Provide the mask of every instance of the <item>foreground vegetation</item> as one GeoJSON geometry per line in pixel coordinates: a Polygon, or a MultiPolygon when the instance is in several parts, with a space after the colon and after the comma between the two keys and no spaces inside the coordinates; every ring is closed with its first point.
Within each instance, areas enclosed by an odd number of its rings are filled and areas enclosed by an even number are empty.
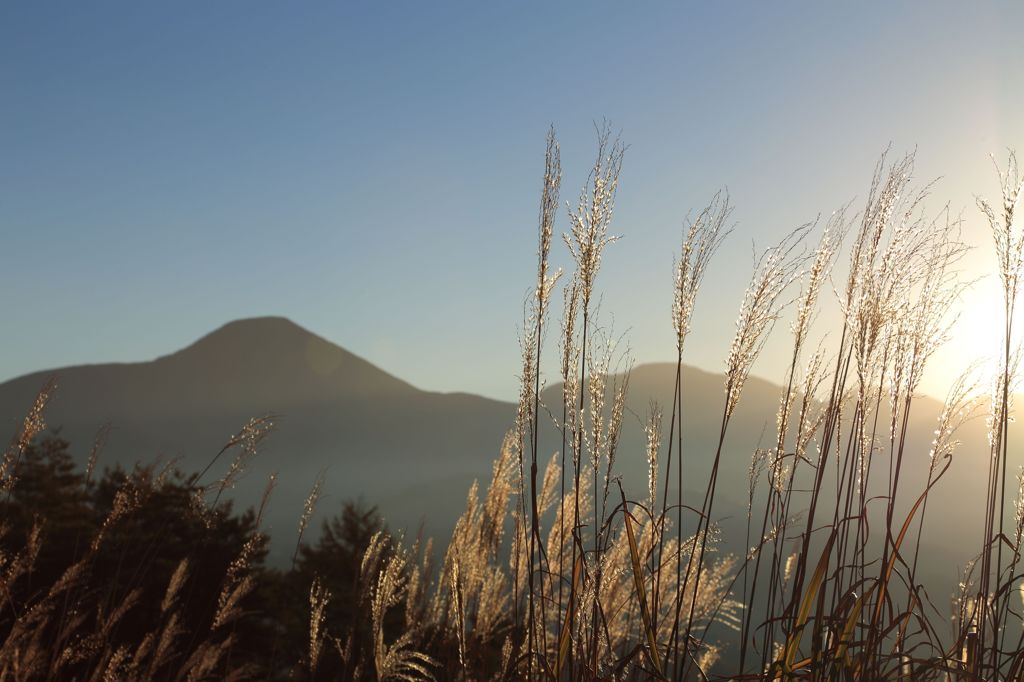
{"type": "MultiPolygon", "coordinates": [[[[686,447],[681,366],[701,283],[730,227],[730,199],[721,194],[686,221],[676,262],[671,322],[677,349],[673,404],[649,410],[646,451],[620,454],[646,460],[647,490],[625,491],[615,469],[629,375],[597,318],[597,280],[610,232],[624,148],[602,128],[595,165],[569,217],[565,242],[575,267],[566,277],[549,265],[562,177],[555,135],[548,137],[541,201],[537,276],[522,333],[522,381],[517,413],[483,493],[475,485],[447,546],[435,552],[431,540],[390,536],[370,513],[350,507],[326,525],[317,544],[298,544],[291,571],[265,569],[261,508],[236,517],[223,499],[271,424],[267,418],[251,420],[200,475],[185,478],[171,466],[94,474],[102,436],[79,473],[59,440],[41,438],[45,405],[55,387],[45,386],[2,462],[4,504],[0,676],[12,679],[631,679],[1019,680],[1024,674],[1024,631],[1017,605],[1024,509],[1008,463],[1008,427],[1018,359],[1014,315],[1024,257],[1024,236],[1014,222],[1021,181],[1012,155],[1001,179],[1001,203],[978,202],[994,236],[1005,314],[994,331],[1004,342],[990,397],[983,401],[968,375],[955,382],[936,428],[925,486],[909,489],[907,423],[927,360],[947,337],[964,284],[956,269],[966,250],[947,211],[928,218],[922,192],[912,189],[913,156],[878,165],[862,212],[838,211],[821,225],[802,226],[762,253],[743,299],[726,362],[717,448],[707,453],[686,447]],[[977,410],[988,410],[990,440],[985,446],[988,486],[976,496],[986,518],[950,614],[934,606],[950,595],[931,595],[917,577],[929,499],[941,495],[960,424],[977,410]],[[720,466],[746,381],[770,331],[784,318],[793,344],[769,446],[751,454],[747,554],[721,556],[715,518],[720,466]],[[562,381],[561,406],[540,402],[544,375],[562,381]],[[815,329],[820,304],[842,311],[839,329],[815,329]],[[691,498],[693,461],[710,465],[701,495],[691,498]],[[549,342],[549,307],[561,285],[562,318],[549,342]],[[542,442],[541,424],[553,418],[561,442],[542,442]]],[[[299,526],[305,531],[320,491],[315,487],[299,526]]]]}

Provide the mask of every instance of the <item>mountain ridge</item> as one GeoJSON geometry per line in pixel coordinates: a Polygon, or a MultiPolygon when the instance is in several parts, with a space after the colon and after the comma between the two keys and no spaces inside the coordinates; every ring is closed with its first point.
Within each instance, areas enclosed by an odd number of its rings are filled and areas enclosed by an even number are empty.
{"type": "MultiPolygon", "coordinates": [[[[53,374],[59,379],[46,421],[60,428],[78,458],[83,460],[98,428],[109,421],[114,428],[99,466],[150,463],[158,456],[175,457],[184,471],[198,471],[250,417],[270,413],[280,416],[280,423],[252,463],[249,474],[232,494],[241,507],[257,503],[267,476],[279,471],[278,488],[266,518],[279,553],[288,554],[306,495],[320,471],[327,470],[326,495],[313,522],[336,512],[338,500],[361,497],[371,503],[388,503],[382,510],[392,528],[413,530],[427,516],[429,534],[444,540],[464,502],[470,480],[486,485],[506,431],[514,424],[515,404],[463,392],[443,393],[420,389],[284,317],[259,317],[230,321],[175,352],[145,362],[81,365],[27,374],[0,384],[0,424],[14,435],[41,385],[53,374]]],[[[752,375],[731,422],[722,462],[719,513],[732,524],[745,515],[750,456],[773,437],[780,386],[752,375]]],[[[703,490],[724,401],[722,375],[684,365],[683,422],[686,491],[703,490]]],[[[633,367],[617,467],[629,492],[646,490],[643,419],[651,400],[670,410],[675,372],[674,363],[647,363],[633,367]]],[[[904,490],[918,490],[927,465],[928,446],[941,402],[921,397],[913,411],[904,490]]],[[[959,453],[946,485],[974,491],[977,475],[974,454],[985,450],[982,419],[964,428],[965,453],[959,453]]],[[[945,531],[966,537],[976,526],[972,506],[963,514],[955,505],[932,505],[945,531]]],[[[541,461],[546,463],[561,443],[558,430],[545,418],[541,433],[541,461]]],[[[544,388],[544,402],[553,407],[562,402],[559,382],[544,388]]],[[[1024,459],[1015,451],[1013,465],[1024,459]]]]}

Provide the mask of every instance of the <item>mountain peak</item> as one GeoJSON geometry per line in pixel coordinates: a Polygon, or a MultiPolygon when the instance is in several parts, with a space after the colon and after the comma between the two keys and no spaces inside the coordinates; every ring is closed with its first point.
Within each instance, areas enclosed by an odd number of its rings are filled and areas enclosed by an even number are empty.
{"type": "Polygon", "coordinates": [[[226,323],[180,351],[158,359],[155,363],[201,381],[215,391],[227,386],[244,390],[254,390],[263,396],[317,393],[324,391],[330,393],[356,391],[383,392],[416,390],[409,385],[359,357],[284,317],[270,316],[239,319],[226,323]]]}
{"type": "Polygon", "coordinates": [[[287,318],[278,316],[267,316],[263,317],[243,318],[228,322],[205,335],[179,352],[186,352],[193,349],[227,345],[232,346],[254,342],[263,343],[270,341],[300,343],[315,335],[287,318]]]}
{"type": "Polygon", "coordinates": [[[241,318],[227,322],[211,333],[218,333],[218,332],[235,328],[289,328],[301,331],[305,333],[311,333],[290,319],[284,316],[270,315],[265,316],[261,316],[241,318]]]}

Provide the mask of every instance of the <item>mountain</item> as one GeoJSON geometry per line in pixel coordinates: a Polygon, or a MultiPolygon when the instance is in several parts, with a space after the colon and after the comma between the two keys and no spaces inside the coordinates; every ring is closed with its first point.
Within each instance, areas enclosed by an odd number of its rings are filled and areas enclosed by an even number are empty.
{"type": "MultiPolygon", "coordinates": [[[[359,497],[378,506],[392,528],[414,532],[422,520],[428,533],[444,543],[474,478],[486,482],[503,437],[515,417],[515,405],[462,393],[440,393],[420,390],[284,318],[258,318],[232,322],[179,351],[149,362],[71,367],[28,375],[0,384],[0,418],[9,433],[14,433],[39,388],[53,375],[59,386],[46,417],[84,458],[98,428],[108,421],[114,428],[99,466],[178,458],[183,471],[201,471],[228,438],[252,416],[274,413],[277,425],[233,494],[237,505],[255,505],[271,472],[279,472],[278,484],[266,516],[278,561],[291,555],[303,502],[319,471],[327,470],[318,516],[335,513],[344,499],[359,497]]],[[[955,568],[976,553],[988,454],[984,419],[974,419],[959,432],[963,445],[928,509],[929,523],[922,541],[933,548],[930,568],[947,580],[956,580],[955,568]]],[[[772,444],[779,386],[751,376],[726,436],[715,509],[728,552],[744,552],[750,456],[758,448],[772,444]]],[[[685,366],[683,370],[683,495],[698,507],[717,442],[724,393],[722,376],[685,366]]],[[[617,467],[628,493],[639,499],[646,489],[643,421],[652,400],[671,410],[675,365],[650,363],[633,368],[617,467]]],[[[913,403],[901,488],[900,520],[926,482],[930,442],[942,404],[924,396],[913,403]]],[[[544,463],[560,448],[560,435],[549,421],[539,436],[544,463]]],[[[561,385],[554,384],[541,395],[551,412],[560,411],[561,385]]],[[[876,452],[876,482],[884,479],[890,453],[885,447],[876,452]]],[[[884,441],[889,417],[883,401],[878,420],[880,441],[884,441]]],[[[1013,471],[1024,461],[1019,448],[1010,454],[1013,471]]],[[[1021,443],[1024,433],[1014,425],[1010,442],[1021,443]]]]}
{"type": "MultiPolygon", "coordinates": [[[[487,473],[515,410],[511,404],[466,394],[422,391],[286,319],[268,317],[231,322],[182,350],[149,362],[79,366],[31,374],[0,384],[0,415],[8,433],[14,433],[40,387],[53,375],[59,386],[47,412],[47,423],[57,427],[84,458],[98,428],[108,422],[114,427],[99,465],[177,458],[183,471],[200,471],[249,417],[271,413],[277,424],[234,494],[238,504],[249,505],[258,500],[269,472],[278,471],[279,478],[267,519],[277,546],[293,543],[303,503],[319,471],[326,470],[326,485],[320,511],[333,514],[343,499],[361,497],[372,504],[402,489],[466,473],[487,473]]],[[[413,525],[430,510],[429,501],[413,499],[393,515],[404,523],[413,525]]]]}

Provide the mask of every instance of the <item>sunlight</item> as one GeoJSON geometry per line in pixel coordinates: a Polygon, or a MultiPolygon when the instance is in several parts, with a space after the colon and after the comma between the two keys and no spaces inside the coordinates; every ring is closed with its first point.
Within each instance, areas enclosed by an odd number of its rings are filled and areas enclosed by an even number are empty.
{"type": "Polygon", "coordinates": [[[992,275],[978,281],[961,295],[961,303],[952,313],[957,316],[949,331],[949,339],[936,353],[922,382],[922,390],[936,398],[942,399],[949,388],[964,371],[975,365],[979,382],[976,393],[985,393],[990,389],[989,381],[998,367],[998,359],[1002,349],[1002,331],[1004,323],[1003,298],[999,280],[992,275]]]}

